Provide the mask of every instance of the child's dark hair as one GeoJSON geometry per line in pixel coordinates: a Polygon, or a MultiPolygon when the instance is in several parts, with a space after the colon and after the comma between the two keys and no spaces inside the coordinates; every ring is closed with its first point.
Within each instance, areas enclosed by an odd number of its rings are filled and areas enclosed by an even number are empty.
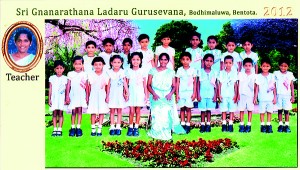
{"type": "Polygon", "coordinates": [[[214,41],[218,42],[218,40],[216,36],[212,35],[207,38],[207,42],[210,40],[216,40],[214,41]]]}
{"type": "Polygon", "coordinates": [[[17,32],[16,33],[14,37],[14,41],[16,42],[19,38],[21,34],[26,34],[27,37],[30,42],[32,42],[32,35],[29,31],[25,30],[20,30],[17,32]]]}
{"type": "Polygon", "coordinates": [[[132,47],[133,41],[129,38],[125,38],[122,43],[122,45],[126,45],[124,44],[128,42],[132,47]]]}
{"type": "Polygon", "coordinates": [[[224,57],[224,63],[225,61],[225,60],[230,59],[231,59],[233,63],[234,59],[231,55],[228,55],[224,57]]]}
{"type": "Polygon", "coordinates": [[[96,47],[96,43],[93,41],[87,41],[85,47],[87,48],[88,45],[94,45],[95,49],[96,47]]]}
{"type": "Polygon", "coordinates": [[[103,58],[101,57],[95,57],[92,61],[91,65],[94,65],[95,62],[102,62],[104,66],[106,64],[103,58]]]}
{"type": "Polygon", "coordinates": [[[199,48],[203,48],[203,41],[201,39],[201,33],[195,32],[193,32],[190,36],[190,40],[192,40],[193,36],[199,37],[198,38],[200,42],[198,45],[199,48]]]}
{"type": "Polygon", "coordinates": [[[166,53],[161,53],[158,58],[160,60],[161,60],[163,56],[167,56],[166,57],[168,61],[170,60],[170,56],[166,53]]]}
{"type": "Polygon", "coordinates": [[[236,44],[236,42],[234,38],[232,37],[228,37],[226,40],[226,45],[230,42],[234,42],[232,43],[236,44]]]}
{"type": "Polygon", "coordinates": [[[112,64],[111,63],[116,59],[120,59],[122,63],[121,67],[123,70],[123,62],[124,62],[123,58],[119,55],[113,55],[110,59],[110,68],[112,68],[112,64]]]}
{"type": "Polygon", "coordinates": [[[165,32],[160,36],[160,40],[162,40],[164,38],[170,38],[171,40],[171,37],[169,33],[165,32]]]}
{"type": "Polygon", "coordinates": [[[271,62],[270,58],[262,58],[261,61],[261,65],[265,63],[270,65],[271,67],[271,62]]]}
{"type": "Polygon", "coordinates": [[[148,39],[149,40],[150,39],[148,35],[146,34],[140,34],[138,38],[138,40],[139,42],[144,39],[148,39]]]}
{"type": "Polygon", "coordinates": [[[65,66],[62,60],[55,60],[54,63],[54,68],[56,68],[58,66],[63,66],[61,67],[65,68],[65,66]]]}
{"type": "Polygon", "coordinates": [[[288,65],[289,66],[290,65],[290,61],[289,58],[285,57],[283,57],[279,59],[278,64],[279,66],[284,63],[288,65]]]}
{"type": "Polygon", "coordinates": [[[102,43],[102,45],[107,45],[105,44],[109,43],[113,45],[115,44],[115,41],[111,38],[105,38],[102,43]]]}
{"type": "Polygon", "coordinates": [[[251,63],[253,66],[253,60],[250,58],[245,58],[243,61],[243,65],[245,65],[247,63],[251,63]]]}
{"type": "Polygon", "coordinates": [[[251,45],[252,43],[253,45],[252,40],[249,36],[246,36],[241,39],[242,44],[245,44],[247,42],[251,43],[251,45]]]}
{"type": "Polygon", "coordinates": [[[179,61],[180,60],[185,56],[187,56],[191,61],[192,59],[191,54],[188,52],[182,52],[180,55],[179,61]]]}
{"type": "Polygon", "coordinates": [[[138,55],[141,61],[140,65],[139,66],[140,69],[142,66],[142,62],[143,56],[142,52],[134,52],[128,57],[128,61],[130,65],[130,68],[133,68],[133,65],[131,61],[133,57],[137,55],[137,57],[138,55]]]}
{"type": "Polygon", "coordinates": [[[214,55],[210,53],[206,54],[205,54],[203,58],[203,62],[204,61],[208,58],[211,57],[214,61],[214,55]]]}
{"type": "Polygon", "coordinates": [[[73,59],[73,63],[77,60],[81,60],[82,62],[82,64],[84,64],[84,60],[83,57],[79,56],[75,56],[73,59]]]}

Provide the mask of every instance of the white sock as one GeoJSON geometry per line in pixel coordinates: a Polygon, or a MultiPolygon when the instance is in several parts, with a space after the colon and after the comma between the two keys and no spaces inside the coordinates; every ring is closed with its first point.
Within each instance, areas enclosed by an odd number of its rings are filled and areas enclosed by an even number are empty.
{"type": "Polygon", "coordinates": [[[113,125],[115,124],[111,125],[110,130],[114,130],[115,129],[115,125],[113,125]]]}
{"type": "Polygon", "coordinates": [[[222,123],[224,125],[226,125],[226,120],[223,120],[222,123]]]}
{"type": "Polygon", "coordinates": [[[244,125],[244,122],[240,122],[240,125],[244,125]]]}
{"type": "Polygon", "coordinates": [[[55,126],[53,131],[57,131],[57,128],[55,126]]]}
{"type": "Polygon", "coordinates": [[[133,128],[133,124],[130,124],[129,127],[132,128],[133,128]]]}
{"type": "Polygon", "coordinates": [[[268,127],[270,124],[271,126],[271,122],[267,122],[268,127]]]}
{"type": "Polygon", "coordinates": [[[101,128],[98,128],[97,133],[101,133],[101,128]]]}
{"type": "Polygon", "coordinates": [[[233,121],[231,120],[229,120],[229,125],[233,125],[233,121]]]}
{"type": "Polygon", "coordinates": [[[94,128],[92,128],[92,133],[95,133],[96,131],[96,129],[94,128]]]}
{"type": "Polygon", "coordinates": [[[289,122],[285,122],[285,125],[288,126],[289,126],[289,122]]]}
{"type": "Polygon", "coordinates": [[[102,124],[99,124],[98,127],[98,129],[102,129],[102,124]]]}
{"type": "Polygon", "coordinates": [[[205,125],[205,122],[201,122],[201,125],[205,125]]]}
{"type": "Polygon", "coordinates": [[[266,124],[264,122],[260,122],[262,123],[260,124],[264,126],[266,124]]]}
{"type": "Polygon", "coordinates": [[[77,129],[80,129],[80,124],[77,124],[77,129]]]}
{"type": "Polygon", "coordinates": [[[93,129],[95,129],[95,124],[92,124],[91,127],[93,129]]]}
{"type": "Polygon", "coordinates": [[[251,126],[251,122],[248,122],[247,125],[250,126],[251,126]]]}
{"type": "Polygon", "coordinates": [[[72,123],[71,128],[74,129],[75,127],[74,123],[73,125],[72,123]]]}
{"type": "Polygon", "coordinates": [[[190,126],[190,123],[188,122],[186,122],[186,126],[190,126]]]}
{"type": "Polygon", "coordinates": [[[186,125],[185,122],[181,122],[182,127],[183,126],[186,125]]]}
{"type": "Polygon", "coordinates": [[[207,125],[210,125],[210,122],[206,122],[207,125]]]}
{"type": "Polygon", "coordinates": [[[116,129],[121,129],[120,124],[116,124],[116,129]]]}
{"type": "Polygon", "coordinates": [[[62,128],[60,127],[56,130],[61,131],[62,131],[62,128]]]}
{"type": "Polygon", "coordinates": [[[283,122],[281,121],[280,120],[279,125],[283,125],[283,122]]]}
{"type": "Polygon", "coordinates": [[[137,128],[135,129],[139,128],[139,124],[135,124],[134,128],[137,128]]]}

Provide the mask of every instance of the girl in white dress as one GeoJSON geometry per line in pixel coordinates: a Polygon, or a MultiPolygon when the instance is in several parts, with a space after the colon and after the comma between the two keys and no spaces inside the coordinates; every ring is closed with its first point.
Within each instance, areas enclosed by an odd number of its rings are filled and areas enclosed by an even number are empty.
{"type": "Polygon", "coordinates": [[[135,52],[133,53],[132,53],[129,59],[130,63],[130,67],[131,68],[126,71],[126,76],[129,86],[129,91],[130,95],[127,104],[130,108],[129,117],[129,126],[127,134],[127,136],[139,136],[138,127],[139,127],[140,119],[140,113],[141,107],[145,106],[145,102],[148,100],[146,82],[147,72],[145,75],[145,70],[140,67],[142,67],[142,63],[143,55],[141,52],[135,52]],[[133,128],[133,123],[134,113],[136,113],[136,119],[134,127],[133,128]]]}
{"type": "Polygon", "coordinates": [[[123,69],[122,70],[123,58],[119,55],[115,55],[111,57],[110,61],[110,65],[111,69],[110,68],[107,72],[109,78],[106,97],[106,101],[108,104],[109,109],[110,107],[110,118],[111,124],[110,131],[110,135],[121,135],[121,126],[122,114],[122,110],[125,106],[125,101],[127,101],[129,96],[128,87],[125,76],[125,73],[123,69]],[[114,117],[115,112],[117,112],[117,123],[115,128],[114,117]]]}
{"type": "Polygon", "coordinates": [[[52,75],[49,79],[49,90],[48,103],[50,107],[50,110],[53,111],[53,118],[52,118],[54,129],[52,135],[53,136],[62,136],[63,115],[63,111],[66,109],[65,104],[66,104],[65,100],[65,96],[66,86],[68,81],[67,77],[63,75],[64,69],[65,69],[64,64],[61,60],[56,60],[54,63],[54,70],[56,74],[57,75],[52,75]],[[59,120],[59,126],[57,129],[57,117],[59,120]]]}
{"type": "Polygon", "coordinates": [[[92,62],[91,64],[93,67],[95,71],[88,74],[88,85],[87,96],[89,100],[88,101],[88,106],[87,113],[91,113],[91,127],[92,129],[91,136],[102,136],[102,130],[101,132],[104,115],[105,114],[109,112],[108,104],[105,101],[106,95],[106,91],[108,80],[108,78],[105,72],[103,72],[103,68],[105,64],[104,59],[101,57],[95,57],[92,62]],[[99,114],[99,118],[97,134],[96,131],[96,125],[95,127],[96,119],[96,114],[99,114]]]}
{"type": "Polygon", "coordinates": [[[190,65],[192,58],[191,54],[188,52],[183,52],[180,56],[180,62],[182,63],[182,67],[178,68],[176,76],[177,79],[176,84],[176,101],[179,103],[177,104],[180,109],[181,124],[187,133],[191,132],[190,131],[191,110],[194,107],[193,102],[196,98],[196,79],[197,71],[192,67],[190,65]],[[185,112],[187,115],[187,121],[185,121],[185,112]]]}
{"type": "Polygon", "coordinates": [[[67,76],[68,78],[66,100],[69,105],[68,110],[72,110],[71,123],[71,128],[68,135],[72,137],[76,135],[78,137],[82,136],[82,131],[80,127],[82,116],[82,109],[88,108],[87,107],[87,103],[88,99],[86,94],[87,80],[87,75],[83,70],[84,59],[80,56],[75,56],[73,60],[73,66],[75,70],[74,71],[70,71],[67,76]],[[77,116],[77,126],[75,130],[75,124],[76,114],[77,116]]]}

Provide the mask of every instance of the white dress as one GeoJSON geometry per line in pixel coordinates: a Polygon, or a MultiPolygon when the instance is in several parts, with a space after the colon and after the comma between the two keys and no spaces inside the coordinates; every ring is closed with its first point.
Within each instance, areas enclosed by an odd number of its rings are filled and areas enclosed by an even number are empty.
{"type": "Polygon", "coordinates": [[[111,69],[107,71],[107,74],[110,80],[110,84],[109,99],[108,107],[111,108],[124,108],[125,106],[125,100],[123,94],[124,85],[124,81],[125,73],[123,69],[121,69],[117,72],[115,72],[111,69]]]}
{"type": "Polygon", "coordinates": [[[94,67],[92,66],[92,62],[95,57],[96,56],[90,57],[86,55],[83,56],[84,62],[84,71],[88,73],[90,72],[94,72],[94,67]]]}
{"type": "Polygon", "coordinates": [[[56,75],[52,75],[51,77],[50,75],[49,81],[51,84],[52,88],[51,99],[52,105],[50,108],[51,111],[58,110],[66,110],[65,100],[65,96],[66,86],[68,81],[67,77],[63,75],[59,77],[56,75]]]}
{"type": "Polygon", "coordinates": [[[127,106],[139,106],[141,107],[145,106],[145,98],[144,87],[143,82],[144,84],[144,78],[148,77],[147,76],[147,74],[145,74],[145,70],[144,70],[141,68],[140,68],[137,70],[128,69],[126,72],[126,78],[129,79],[129,99],[127,103],[127,106]]]}
{"type": "Polygon", "coordinates": [[[115,55],[117,55],[117,53],[111,52],[113,53],[109,54],[105,52],[102,52],[98,55],[103,58],[105,63],[103,70],[106,72],[110,67],[110,58],[115,55]]]}
{"type": "Polygon", "coordinates": [[[109,111],[109,109],[107,103],[105,102],[106,94],[105,87],[108,83],[108,78],[105,72],[100,75],[98,75],[94,72],[90,72],[88,75],[88,79],[90,86],[91,84],[91,89],[89,99],[89,103],[87,111],[87,113],[95,114],[96,113],[108,113],[109,111]]]}
{"type": "Polygon", "coordinates": [[[30,54],[25,57],[19,60],[15,61],[13,57],[12,56],[11,54],[10,56],[14,63],[20,66],[25,66],[31,63],[33,60],[35,56],[36,55],[30,54]]]}
{"type": "Polygon", "coordinates": [[[142,69],[144,69],[146,73],[147,75],[152,67],[152,63],[151,62],[154,58],[154,53],[149,49],[146,51],[141,50],[143,49],[138,49],[137,52],[142,52],[143,56],[142,63],[142,69]]]}
{"type": "Polygon", "coordinates": [[[70,103],[68,109],[71,110],[76,108],[77,107],[87,108],[86,98],[85,83],[87,80],[87,75],[86,73],[82,71],[78,73],[74,71],[70,71],[67,76],[68,78],[71,82],[71,88],[69,96],[70,96],[70,103]]]}

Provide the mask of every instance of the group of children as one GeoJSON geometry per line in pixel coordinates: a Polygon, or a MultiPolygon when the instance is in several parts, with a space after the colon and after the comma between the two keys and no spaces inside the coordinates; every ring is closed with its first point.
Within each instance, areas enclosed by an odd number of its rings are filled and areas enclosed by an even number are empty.
{"type": "MultiPolygon", "coordinates": [[[[207,40],[209,50],[204,51],[198,46],[201,42],[201,33],[193,32],[190,41],[191,47],[186,49],[180,56],[181,67],[176,72],[176,99],[177,105],[180,109],[181,124],[186,133],[190,133],[191,110],[194,106],[194,102],[198,102],[198,108],[201,112],[201,121],[200,132],[210,132],[211,111],[219,107],[222,114],[222,131],[233,132],[233,117],[235,111],[240,110],[240,120],[239,132],[251,132],[252,113],[254,105],[258,103],[261,123],[261,132],[272,133],[271,116],[275,104],[277,105],[279,122],[278,132],[291,132],[289,126],[289,112],[292,108],[292,102],[294,102],[294,89],[293,82],[295,78],[292,73],[288,71],[289,62],[286,57],[279,60],[279,71],[270,74],[271,63],[269,59],[262,58],[260,67],[262,72],[258,75],[258,55],[250,49],[254,46],[250,39],[245,39],[242,43],[244,51],[239,54],[235,52],[236,44],[234,39],[229,38],[226,43],[227,52],[223,53],[216,48],[218,41],[215,36],[209,36],[207,40]],[[244,125],[244,110],[248,111],[248,124],[244,125]],[[265,127],[264,116],[267,112],[267,123],[265,127]],[[227,125],[226,116],[229,111],[229,121],[227,125]],[[285,116],[285,125],[282,121],[283,112],[285,116]]],[[[126,37],[123,41],[123,53],[119,54],[114,53],[114,40],[108,37],[103,41],[104,51],[95,57],[96,44],[93,40],[86,43],[86,56],[74,56],[73,63],[74,71],[68,72],[67,77],[63,75],[64,63],[58,59],[54,63],[54,70],[56,74],[49,78],[49,101],[50,109],[53,113],[53,121],[54,129],[52,136],[62,136],[63,110],[72,110],[71,127],[69,131],[69,136],[82,136],[81,123],[83,109],[87,108],[86,112],[91,114],[91,136],[101,136],[104,114],[110,113],[110,135],[121,135],[122,109],[129,106],[129,126],[127,136],[139,136],[140,111],[142,107],[149,105],[149,92],[147,88],[147,80],[150,69],[159,65],[158,58],[162,55],[167,55],[169,59],[168,69],[174,70],[175,64],[175,50],[169,46],[171,40],[169,35],[165,34],[161,37],[162,45],[157,47],[154,54],[148,47],[149,43],[149,35],[141,34],[138,39],[141,48],[131,54],[132,40],[126,37]],[[113,119],[117,112],[117,122],[113,119]],[[77,116],[77,126],[75,126],[76,114],[77,116]],[[57,116],[59,120],[59,124],[57,129],[57,116]]]]}

